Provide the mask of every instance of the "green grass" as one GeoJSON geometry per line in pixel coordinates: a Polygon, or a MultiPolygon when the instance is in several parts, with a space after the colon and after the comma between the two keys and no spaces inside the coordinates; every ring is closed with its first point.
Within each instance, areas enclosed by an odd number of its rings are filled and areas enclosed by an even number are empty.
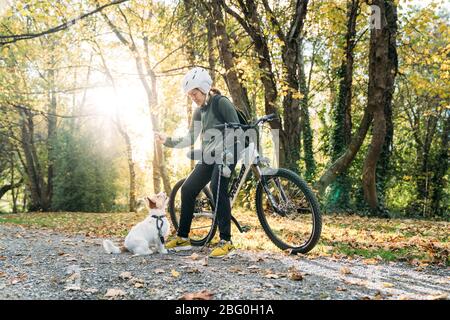
{"type": "Polygon", "coordinates": [[[385,261],[404,261],[410,259],[419,259],[417,260],[425,259],[425,255],[416,255],[412,254],[411,250],[407,249],[394,249],[390,250],[382,249],[373,249],[355,248],[350,245],[343,243],[337,243],[332,246],[340,253],[350,257],[361,257],[369,259],[373,258],[378,259],[380,258],[385,261]]]}

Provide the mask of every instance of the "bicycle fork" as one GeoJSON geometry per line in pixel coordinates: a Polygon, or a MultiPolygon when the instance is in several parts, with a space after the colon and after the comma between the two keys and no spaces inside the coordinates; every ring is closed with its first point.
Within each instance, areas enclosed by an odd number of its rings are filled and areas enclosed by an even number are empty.
{"type": "MultiPolygon", "coordinates": [[[[275,212],[281,216],[286,216],[285,212],[282,211],[279,207],[271,191],[269,190],[268,185],[268,180],[265,175],[262,174],[261,170],[258,165],[253,165],[252,168],[255,175],[261,184],[262,187],[264,191],[268,197],[269,202],[272,208],[275,212]]],[[[282,200],[285,201],[287,200],[286,194],[280,184],[279,180],[277,178],[275,181],[276,186],[278,189],[281,195],[282,200]]]]}

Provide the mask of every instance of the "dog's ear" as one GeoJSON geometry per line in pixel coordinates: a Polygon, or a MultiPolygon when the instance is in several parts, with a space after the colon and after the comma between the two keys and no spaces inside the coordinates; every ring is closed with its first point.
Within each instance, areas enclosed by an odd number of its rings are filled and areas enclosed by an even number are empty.
{"type": "Polygon", "coordinates": [[[150,197],[146,197],[147,203],[149,208],[152,209],[156,208],[156,202],[151,199],[150,197]]]}

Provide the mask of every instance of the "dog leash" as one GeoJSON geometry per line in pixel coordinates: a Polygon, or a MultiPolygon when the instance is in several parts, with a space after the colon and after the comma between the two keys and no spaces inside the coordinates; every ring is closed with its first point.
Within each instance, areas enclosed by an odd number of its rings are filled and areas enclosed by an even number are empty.
{"type": "Polygon", "coordinates": [[[166,243],[165,242],[164,236],[162,234],[162,227],[164,223],[163,219],[164,217],[165,216],[152,215],[151,217],[156,219],[156,224],[158,232],[158,235],[160,239],[162,244],[166,243]]]}

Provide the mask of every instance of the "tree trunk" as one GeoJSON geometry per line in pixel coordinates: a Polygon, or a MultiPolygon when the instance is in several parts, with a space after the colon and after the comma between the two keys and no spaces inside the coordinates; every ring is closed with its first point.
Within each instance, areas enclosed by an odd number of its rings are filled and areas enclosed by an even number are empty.
{"type": "Polygon", "coordinates": [[[434,163],[434,175],[432,181],[433,189],[432,187],[431,204],[431,214],[442,216],[449,215],[448,208],[448,204],[445,203],[441,204],[445,194],[444,191],[446,187],[446,181],[449,179],[445,179],[448,170],[449,164],[449,153],[450,148],[449,144],[450,130],[450,114],[444,112],[445,115],[443,123],[443,127],[441,133],[441,144],[438,152],[435,158],[434,163]]]}
{"type": "MultiPolygon", "coordinates": [[[[161,143],[155,143],[156,147],[154,155],[154,160],[155,162],[154,169],[156,165],[158,174],[162,181],[164,190],[167,195],[171,194],[171,189],[170,180],[168,175],[166,166],[165,159],[161,143]]],[[[151,82],[153,100],[153,105],[148,105],[151,110],[157,109],[158,105],[157,88],[156,75],[152,69],[150,69],[150,63],[149,65],[148,54],[145,60],[146,62],[147,71],[150,76],[151,82]]],[[[153,130],[160,131],[160,121],[156,112],[151,115],[153,130]]],[[[156,193],[160,192],[161,188],[155,189],[156,193]]]]}
{"type": "MultiPolygon", "coordinates": [[[[244,18],[241,17],[229,7],[226,4],[224,0],[219,0],[220,4],[225,8],[227,13],[232,14],[242,26],[253,40],[256,52],[258,56],[258,64],[261,74],[261,79],[264,89],[264,105],[266,114],[279,113],[277,109],[278,92],[269,49],[268,42],[260,26],[261,19],[259,17],[256,3],[252,0],[247,0],[246,2],[240,1],[239,5],[244,15],[244,18]]],[[[285,166],[286,160],[289,156],[289,136],[285,133],[280,119],[270,122],[271,128],[279,132],[280,145],[279,146],[279,166],[285,166]]]]}
{"type": "MultiPolygon", "coordinates": [[[[294,171],[299,171],[298,166],[298,161],[300,158],[300,117],[301,113],[300,108],[300,99],[297,94],[300,85],[297,72],[300,64],[299,57],[299,52],[301,41],[304,22],[307,12],[308,0],[297,0],[295,7],[295,14],[289,30],[285,35],[280,36],[283,40],[282,51],[283,71],[284,69],[283,83],[287,86],[287,90],[283,99],[282,105],[283,105],[284,130],[289,139],[289,143],[287,152],[285,151],[286,156],[285,163],[286,167],[294,171]]],[[[265,3],[266,11],[270,10],[267,3],[265,3]]],[[[310,119],[305,119],[305,122],[310,119]]]]}
{"type": "MultiPolygon", "coordinates": [[[[50,210],[52,202],[53,190],[54,167],[55,159],[54,150],[54,146],[56,142],[56,134],[57,120],[55,115],[57,110],[57,105],[55,89],[55,79],[54,62],[53,62],[48,76],[50,85],[49,95],[48,116],[47,146],[47,187],[44,198],[45,200],[43,207],[43,210],[46,211],[50,210]]],[[[54,57],[52,57],[52,61],[54,61],[54,57]]]]}
{"type": "Polygon", "coordinates": [[[136,207],[137,203],[136,198],[137,197],[136,192],[136,183],[135,164],[132,157],[133,153],[129,136],[126,132],[123,136],[124,139],[126,144],[126,149],[127,159],[129,171],[129,211],[132,212],[136,212],[136,207]]]}
{"type": "MultiPolygon", "coordinates": [[[[20,182],[19,184],[15,184],[14,179],[15,181],[15,172],[14,153],[12,152],[10,152],[10,161],[11,181],[11,188],[12,202],[13,206],[12,211],[13,213],[17,213],[17,198],[18,192],[15,190],[18,185],[20,185],[20,182]]],[[[1,194],[0,197],[1,199],[1,194]]]]}
{"type": "Polygon", "coordinates": [[[431,208],[429,204],[431,180],[432,176],[433,166],[431,156],[431,149],[438,122],[438,118],[434,116],[429,116],[426,121],[424,141],[416,139],[417,147],[417,164],[416,185],[417,199],[415,206],[422,212],[423,216],[428,216],[431,208]]]}
{"type": "MultiPolygon", "coordinates": [[[[345,55],[340,67],[339,72],[340,79],[337,98],[337,102],[334,108],[333,116],[334,120],[334,125],[331,138],[331,157],[332,161],[336,161],[342,154],[350,143],[351,139],[352,122],[351,115],[352,87],[354,58],[353,57],[353,52],[355,44],[356,28],[356,23],[359,7],[359,0],[349,0],[347,3],[347,23],[345,51],[345,55]]],[[[345,170],[336,179],[331,188],[327,201],[327,206],[329,210],[348,210],[350,206],[351,180],[345,170]]]]}
{"type": "MultiPolygon", "coordinates": [[[[314,158],[313,145],[313,135],[311,127],[308,106],[309,108],[309,85],[307,84],[304,66],[303,48],[302,41],[300,41],[298,51],[299,60],[298,67],[299,90],[302,95],[300,99],[300,110],[301,114],[300,123],[301,136],[303,147],[304,160],[306,169],[305,176],[306,181],[311,181],[314,177],[316,166],[314,158]]],[[[313,66],[313,62],[311,62],[311,69],[313,66]]]]}
{"type": "Polygon", "coordinates": [[[320,193],[324,193],[327,187],[342,173],[346,171],[354,159],[357,153],[360,149],[363,143],[366,136],[367,132],[370,127],[373,118],[373,114],[369,107],[366,107],[358,129],[344,153],[335,161],[330,165],[328,169],[324,172],[319,180],[315,185],[319,192],[320,193]]]}
{"type": "Polygon", "coordinates": [[[20,108],[22,117],[21,122],[21,145],[24,153],[26,166],[25,169],[27,176],[27,181],[29,186],[30,196],[29,211],[37,211],[43,209],[43,205],[42,190],[44,186],[39,164],[37,162],[38,160],[33,138],[34,132],[34,124],[32,116],[29,110],[22,108],[20,108]]]}
{"type": "Polygon", "coordinates": [[[214,52],[214,33],[215,35],[214,28],[215,28],[214,21],[212,17],[209,17],[207,23],[207,31],[208,53],[208,62],[210,70],[210,74],[212,79],[213,84],[216,83],[216,71],[215,73],[216,65],[216,58],[214,52]]]}
{"type": "Polygon", "coordinates": [[[220,55],[226,71],[225,79],[233,101],[237,108],[244,112],[247,118],[251,119],[252,112],[246,88],[243,85],[239,77],[235,62],[233,56],[229,38],[226,29],[221,7],[219,3],[213,0],[211,3],[211,13],[210,13],[214,20],[215,37],[218,45],[220,55]]]}
{"type": "Polygon", "coordinates": [[[396,21],[390,13],[390,9],[395,11],[395,5],[390,1],[376,0],[373,4],[379,6],[382,24],[380,29],[371,29],[369,60],[369,69],[368,108],[373,110],[373,133],[371,142],[363,166],[362,183],[365,199],[372,212],[377,213],[383,212],[383,208],[380,204],[377,192],[376,182],[376,173],[377,163],[382,151],[386,136],[386,126],[385,107],[388,102],[387,98],[392,99],[392,95],[388,93],[392,90],[394,77],[391,74],[389,51],[390,45],[395,41],[396,21]]]}
{"type": "Polygon", "coordinates": [[[386,7],[386,18],[389,31],[388,59],[387,82],[384,99],[384,112],[386,124],[386,132],[385,139],[376,172],[378,179],[377,187],[378,197],[383,204],[384,202],[385,189],[390,173],[390,162],[393,146],[393,142],[394,128],[392,115],[393,111],[392,101],[393,99],[395,79],[398,71],[398,61],[396,39],[397,29],[397,10],[395,4],[391,1],[385,1],[386,7]]]}
{"type": "Polygon", "coordinates": [[[23,183],[23,179],[20,180],[20,181],[14,184],[10,184],[0,187],[0,199],[9,191],[22,185],[23,183]]]}
{"type": "MultiPolygon", "coordinates": [[[[386,122],[384,114],[384,110],[380,110],[377,108],[374,113],[372,139],[364,162],[362,176],[362,185],[365,199],[370,208],[373,212],[378,212],[379,208],[379,204],[376,187],[376,175],[375,173],[378,160],[381,153],[386,133],[386,122]]],[[[371,96],[374,101],[376,96],[371,96]]]]}

